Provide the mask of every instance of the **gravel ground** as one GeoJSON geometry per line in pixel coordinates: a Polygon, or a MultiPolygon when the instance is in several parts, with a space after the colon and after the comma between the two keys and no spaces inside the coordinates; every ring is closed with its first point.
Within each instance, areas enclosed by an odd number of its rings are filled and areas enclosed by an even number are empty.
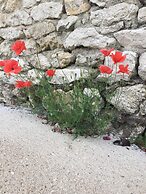
{"type": "Polygon", "coordinates": [[[126,147],[114,146],[111,141],[105,141],[101,139],[85,138],[87,139],[81,137],[74,140],[72,136],[55,133],[51,132],[51,127],[47,125],[43,125],[39,119],[24,110],[11,109],[7,107],[0,106],[0,194],[146,194],[146,155],[144,152],[130,148],[129,151],[126,147]]]}

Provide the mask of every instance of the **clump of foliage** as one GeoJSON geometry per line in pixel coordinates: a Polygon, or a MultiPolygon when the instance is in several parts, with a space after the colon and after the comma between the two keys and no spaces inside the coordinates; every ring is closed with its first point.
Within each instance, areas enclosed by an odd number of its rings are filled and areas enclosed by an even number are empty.
{"type": "Polygon", "coordinates": [[[146,151],[146,133],[144,131],[144,133],[139,135],[135,140],[134,143],[140,147],[140,148],[145,149],[144,151],[146,151]]]}
{"type": "MultiPolygon", "coordinates": [[[[40,114],[45,115],[48,120],[54,123],[58,123],[62,128],[70,128],[74,134],[79,135],[91,135],[95,134],[100,135],[106,132],[108,126],[114,118],[114,113],[113,108],[108,103],[105,98],[107,85],[106,81],[104,82],[96,82],[95,79],[97,76],[97,71],[95,75],[91,73],[87,78],[82,78],[71,83],[65,83],[59,86],[52,83],[51,81],[56,72],[55,69],[41,70],[40,74],[36,79],[40,81],[35,85],[32,80],[20,75],[23,73],[21,65],[19,63],[19,58],[22,53],[26,48],[24,41],[18,40],[13,44],[11,48],[17,56],[17,59],[13,58],[14,59],[0,61],[0,66],[8,77],[16,75],[18,79],[16,80],[15,87],[23,93],[23,95],[26,95],[34,111],[40,114]],[[98,95],[95,91],[99,91],[98,95]],[[87,92],[84,91],[87,90],[87,92]]],[[[128,65],[124,66],[123,64],[119,65],[118,63],[122,63],[125,59],[127,57],[120,52],[113,52],[114,49],[107,50],[107,49],[101,50],[105,57],[110,57],[113,62],[113,66],[115,66],[118,74],[121,73],[124,77],[124,74],[129,74],[128,65]]],[[[113,72],[113,70],[111,67],[104,65],[99,65],[99,72],[104,75],[105,80],[109,78],[113,72]]]]}
{"type": "MultiPolygon", "coordinates": [[[[64,86],[64,90],[68,90],[67,93],[60,89],[56,89],[54,85],[50,84],[48,79],[44,78],[36,88],[36,86],[32,87],[29,93],[30,99],[31,99],[31,103],[33,107],[37,113],[43,113],[48,119],[54,123],[58,122],[60,126],[65,129],[68,128],[72,129],[72,133],[76,135],[100,135],[104,133],[108,125],[113,118],[112,111],[108,105],[104,106],[104,102],[101,102],[101,96],[89,96],[83,92],[84,90],[84,79],[76,82],[71,88],[72,89],[68,91],[69,86],[64,86]]],[[[92,92],[93,87],[90,91],[92,92]]]]}

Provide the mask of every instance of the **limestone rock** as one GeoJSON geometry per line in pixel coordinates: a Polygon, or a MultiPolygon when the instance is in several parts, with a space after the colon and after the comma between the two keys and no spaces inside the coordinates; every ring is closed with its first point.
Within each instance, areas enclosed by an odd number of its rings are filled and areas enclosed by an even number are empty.
{"type": "Polygon", "coordinates": [[[28,13],[26,11],[22,10],[21,11],[19,10],[16,11],[11,14],[8,14],[7,18],[9,19],[6,20],[6,24],[9,26],[17,26],[22,24],[23,25],[28,25],[32,24],[32,19],[28,13]]]}
{"type": "Polygon", "coordinates": [[[19,0],[6,0],[8,1],[4,1],[3,8],[4,11],[8,13],[15,11],[15,10],[20,8],[21,4],[21,1],[19,0]]]}
{"type": "Polygon", "coordinates": [[[0,28],[6,27],[6,24],[7,14],[0,13],[0,28]]]}
{"type": "Polygon", "coordinates": [[[68,16],[67,18],[59,20],[58,24],[57,25],[57,31],[59,31],[70,30],[74,25],[78,19],[78,17],[76,16],[68,16]]]}
{"type": "Polygon", "coordinates": [[[37,42],[40,48],[38,49],[41,51],[47,50],[51,50],[61,47],[59,48],[63,47],[62,41],[61,40],[59,36],[58,37],[56,33],[52,33],[48,35],[37,40],[37,42]]]}
{"type": "Polygon", "coordinates": [[[38,52],[37,47],[36,41],[33,40],[35,39],[27,39],[26,38],[25,43],[27,49],[25,51],[25,55],[27,56],[32,55],[38,52]]]}
{"type": "Polygon", "coordinates": [[[23,38],[23,32],[21,27],[10,27],[6,28],[1,28],[0,31],[0,37],[2,37],[4,39],[11,40],[15,39],[19,39],[23,38]]]}
{"type": "Polygon", "coordinates": [[[146,7],[142,7],[144,8],[139,9],[138,16],[138,22],[141,24],[146,23],[146,7]]]}
{"type": "Polygon", "coordinates": [[[108,46],[112,46],[111,47],[115,45],[115,40],[114,38],[110,38],[106,36],[104,36],[98,33],[95,28],[89,27],[91,28],[78,28],[76,29],[72,32],[69,35],[66,39],[64,43],[64,47],[70,49],[72,49],[80,46],[92,48],[104,48],[108,46]]]}
{"type": "MultiPolygon", "coordinates": [[[[113,67],[113,62],[111,58],[109,57],[108,56],[105,60],[105,65],[108,66],[113,69],[113,71],[111,75],[109,76],[108,81],[111,84],[115,82],[117,82],[121,80],[129,81],[131,77],[135,75],[136,73],[136,68],[137,60],[138,56],[137,53],[130,51],[125,51],[124,50],[123,55],[126,55],[126,60],[121,64],[126,65],[128,64],[129,66],[129,68],[128,68],[130,72],[129,74],[124,74],[124,77],[122,73],[120,73],[116,74],[117,70],[117,69],[115,65],[113,67]]],[[[100,74],[98,77],[100,80],[100,78],[104,78],[105,76],[104,74],[100,74]]]]}
{"type": "Polygon", "coordinates": [[[115,33],[114,35],[117,40],[122,47],[123,47],[127,50],[135,51],[136,52],[140,52],[146,49],[146,39],[143,37],[146,37],[146,28],[138,28],[140,29],[128,30],[123,30],[115,33]]]}
{"type": "Polygon", "coordinates": [[[12,105],[13,104],[12,100],[13,102],[13,95],[12,90],[15,88],[11,85],[5,84],[3,85],[2,86],[2,91],[0,95],[0,101],[5,103],[9,105],[12,105]]]}
{"type": "Polygon", "coordinates": [[[28,0],[22,0],[22,6],[25,8],[30,8],[34,6],[35,4],[36,6],[37,1],[35,0],[30,0],[32,1],[28,0]]]}
{"type": "Polygon", "coordinates": [[[31,63],[34,68],[37,67],[43,69],[41,70],[45,70],[49,68],[63,68],[69,65],[69,64],[74,62],[74,55],[68,52],[64,52],[63,50],[59,50],[55,49],[57,50],[45,51],[36,55],[28,56],[28,59],[30,63],[31,63]]]}
{"type": "Polygon", "coordinates": [[[121,21],[120,22],[112,24],[113,25],[107,26],[101,26],[96,28],[96,30],[100,33],[104,35],[106,34],[113,33],[120,30],[124,28],[124,23],[125,22],[121,21]]]}
{"type": "Polygon", "coordinates": [[[140,56],[139,61],[138,73],[141,79],[145,81],[146,79],[146,52],[145,52],[140,56]]]}
{"type": "Polygon", "coordinates": [[[28,71],[27,74],[28,79],[30,79],[31,80],[33,84],[39,84],[42,77],[43,77],[44,73],[41,72],[41,71],[34,69],[32,69],[28,71]]]}
{"type": "MultiPolygon", "coordinates": [[[[26,59],[28,58],[21,56],[18,61],[19,61],[19,65],[21,66],[23,71],[28,71],[30,68],[31,70],[31,68],[28,62],[31,62],[28,60],[26,59]]],[[[22,78],[22,73],[21,76],[22,78]]],[[[16,58],[15,60],[17,60],[16,58]]]]}
{"type": "Polygon", "coordinates": [[[111,25],[116,22],[125,21],[125,26],[127,21],[129,27],[129,22],[131,23],[130,26],[132,25],[133,26],[135,22],[137,16],[138,6],[134,5],[135,4],[130,4],[130,5],[126,3],[121,3],[117,4],[108,8],[107,8],[100,10],[95,11],[91,11],[91,15],[90,18],[92,22],[95,26],[107,26],[111,25]]]}
{"type": "Polygon", "coordinates": [[[126,124],[125,122],[124,124],[120,126],[121,131],[121,135],[119,135],[123,138],[128,138],[134,141],[138,136],[139,135],[143,132],[145,128],[144,126],[139,126],[141,125],[136,124],[136,121],[134,126],[129,124],[129,123],[126,124]]]}
{"type": "Polygon", "coordinates": [[[140,2],[144,5],[146,5],[146,0],[140,0],[140,2]]]}
{"type": "Polygon", "coordinates": [[[102,64],[104,59],[103,55],[96,49],[89,49],[91,48],[87,49],[88,48],[84,49],[78,48],[72,51],[74,52],[72,52],[76,57],[76,63],[74,63],[78,66],[96,67],[97,69],[98,64],[102,64]]]}
{"type": "Polygon", "coordinates": [[[62,12],[63,7],[62,3],[56,2],[51,1],[53,2],[48,2],[39,4],[39,5],[34,7],[31,12],[31,14],[32,18],[36,21],[43,21],[43,20],[48,18],[52,19],[56,18],[60,18],[60,16],[62,12]]]}
{"type": "Polygon", "coordinates": [[[11,55],[11,49],[10,51],[11,42],[8,40],[4,40],[0,45],[0,55],[6,57],[10,57],[11,55]]]}
{"type": "Polygon", "coordinates": [[[51,83],[55,84],[59,84],[70,83],[76,80],[79,80],[80,78],[84,78],[89,76],[88,70],[87,70],[84,68],[79,68],[75,67],[77,68],[73,67],[75,68],[71,67],[73,68],[56,69],[56,72],[51,81],[51,83]]]}
{"type": "Polygon", "coordinates": [[[73,62],[74,62],[74,57],[71,53],[67,52],[59,51],[57,54],[59,65],[60,68],[63,68],[67,66],[73,62]]]}
{"type": "Polygon", "coordinates": [[[34,68],[38,68],[42,70],[46,70],[51,67],[51,61],[50,63],[51,59],[47,56],[47,52],[44,52],[36,54],[32,55],[30,55],[26,58],[28,58],[27,61],[29,61],[29,66],[31,63],[31,69],[32,67],[34,68]]]}
{"type": "Polygon", "coordinates": [[[90,0],[91,3],[93,3],[102,8],[103,7],[106,5],[106,2],[101,0],[90,0]]]}
{"type": "Polygon", "coordinates": [[[39,64],[37,66],[42,69],[45,70],[51,67],[51,65],[49,61],[47,55],[46,57],[44,53],[40,53],[39,55],[38,53],[38,60],[36,56],[36,62],[38,63],[37,61],[39,60],[39,64]]]}
{"type": "Polygon", "coordinates": [[[125,3],[138,5],[136,6],[141,7],[141,5],[140,1],[141,1],[145,1],[146,0],[142,0],[138,1],[140,0],[104,0],[102,1],[106,2],[106,7],[109,7],[115,5],[119,3],[123,3],[124,2],[125,3]]]}
{"type": "Polygon", "coordinates": [[[142,116],[146,115],[146,99],[140,106],[140,111],[141,115],[144,115],[142,116]]]}
{"type": "Polygon", "coordinates": [[[66,12],[67,12],[67,15],[77,15],[87,11],[90,9],[90,5],[88,1],[89,0],[64,0],[66,12]]]}
{"type": "MultiPolygon", "coordinates": [[[[60,66],[59,61],[57,57],[58,57],[57,54],[58,50],[56,49],[57,50],[46,51],[42,53],[42,58],[45,58],[43,59],[44,63],[41,62],[41,68],[44,69],[48,69],[48,67],[54,68],[58,68],[60,66]]],[[[42,59],[40,58],[40,62],[42,59]]],[[[40,55],[38,56],[40,57],[40,55]]]]}
{"type": "Polygon", "coordinates": [[[109,101],[112,105],[113,105],[120,111],[127,114],[132,114],[139,110],[140,104],[146,97],[146,90],[144,85],[140,84],[138,84],[138,85],[122,87],[120,87],[117,89],[116,90],[114,96],[111,97],[109,101]]]}
{"type": "Polygon", "coordinates": [[[50,21],[46,21],[39,23],[39,22],[34,24],[34,25],[31,26],[27,28],[24,32],[27,38],[31,38],[38,39],[46,35],[47,35],[52,32],[55,31],[55,27],[53,23],[50,21]]]}

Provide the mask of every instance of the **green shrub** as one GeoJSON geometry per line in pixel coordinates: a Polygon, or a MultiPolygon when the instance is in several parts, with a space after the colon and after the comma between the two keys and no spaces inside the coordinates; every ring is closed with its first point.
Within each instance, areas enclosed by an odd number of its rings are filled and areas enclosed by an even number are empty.
{"type": "Polygon", "coordinates": [[[92,94],[91,96],[84,93],[85,86],[84,83],[87,82],[86,85],[90,88],[92,88],[88,86],[91,84],[90,79],[88,80],[82,79],[78,81],[72,86],[69,91],[69,84],[64,85],[62,89],[56,89],[56,86],[49,83],[49,80],[43,78],[38,86],[33,86],[29,92],[30,101],[33,108],[37,113],[46,115],[49,121],[51,121],[54,123],[58,123],[63,128],[72,128],[74,135],[91,135],[95,134],[100,135],[104,133],[108,125],[113,118],[112,110],[108,106],[104,107],[104,103],[101,98],[101,97],[97,95],[93,95],[92,93],[98,89],[94,88],[90,89],[92,94]]]}

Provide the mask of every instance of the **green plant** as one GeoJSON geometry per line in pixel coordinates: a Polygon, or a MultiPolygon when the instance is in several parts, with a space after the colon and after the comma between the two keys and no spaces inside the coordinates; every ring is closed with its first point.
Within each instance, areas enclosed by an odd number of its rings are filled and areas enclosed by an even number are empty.
{"type": "Polygon", "coordinates": [[[95,134],[100,135],[104,133],[107,126],[112,119],[111,112],[106,111],[101,109],[103,108],[103,103],[100,96],[95,95],[92,94],[97,89],[93,88],[89,91],[92,95],[88,95],[84,93],[85,85],[84,86],[85,80],[87,85],[90,89],[91,80],[88,81],[83,79],[76,82],[69,91],[69,84],[64,86],[63,85],[63,89],[56,89],[56,87],[50,83],[50,79],[43,78],[38,86],[33,86],[30,90],[29,94],[31,101],[32,106],[36,111],[38,113],[42,113],[47,116],[49,121],[56,122],[63,128],[72,128],[74,135],[91,135],[95,134]],[[102,114],[101,115],[101,110],[102,110],[102,114]]]}
{"type": "MultiPolygon", "coordinates": [[[[66,79],[67,77],[64,72],[64,82],[59,84],[53,84],[52,79],[56,73],[56,69],[47,69],[43,71],[41,68],[38,59],[37,69],[34,69],[36,73],[35,84],[30,78],[29,80],[20,74],[23,74],[21,65],[19,64],[19,60],[12,59],[10,60],[6,60],[0,61],[0,65],[8,77],[16,73],[17,79],[15,85],[16,89],[21,89],[22,94],[26,95],[34,112],[38,114],[45,115],[48,120],[54,123],[58,123],[61,127],[65,129],[70,128],[72,132],[76,135],[93,135],[95,134],[100,135],[106,132],[107,127],[112,120],[113,120],[114,114],[113,110],[106,101],[105,96],[107,89],[107,83],[103,82],[96,82],[97,72],[94,71],[88,72],[88,76],[81,75],[79,80],[75,78],[72,82],[66,79]]],[[[12,49],[18,57],[26,48],[24,41],[17,41],[12,45],[12,49]]],[[[115,64],[120,61],[121,62],[126,58],[118,51],[114,56],[112,53],[112,57],[115,64]]],[[[100,72],[108,75],[112,73],[112,69],[102,64],[99,68],[100,72]]],[[[111,51],[106,50],[106,55],[109,56],[113,49],[109,50],[111,51]]],[[[123,72],[127,72],[127,69],[120,69],[118,73],[123,72]]],[[[121,67],[124,68],[124,66],[121,67]]]]}
{"type": "Polygon", "coordinates": [[[146,150],[146,135],[144,132],[144,135],[139,135],[134,142],[134,143],[140,147],[141,148],[145,148],[146,150]]]}

